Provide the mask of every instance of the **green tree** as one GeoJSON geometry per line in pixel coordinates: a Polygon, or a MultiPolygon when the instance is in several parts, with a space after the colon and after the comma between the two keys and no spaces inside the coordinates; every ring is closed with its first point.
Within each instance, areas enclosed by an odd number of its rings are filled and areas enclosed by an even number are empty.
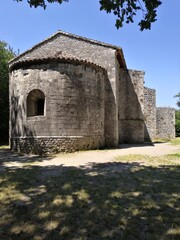
{"type": "Polygon", "coordinates": [[[0,41],[0,144],[4,144],[8,142],[9,130],[9,82],[8,65],[8,61],[12,59],[15,55],[15,54],[12,49],[13,48],[10,48],[6,42],[2,41],[0,41]]]}
{"type": "MultiPolygon", "coordinates": [[[[151,24],[156,21],[157,13],[157,9],[162,3],[162,1],[158,0],[99,0],[100,6],[100,10],[104,10],[108,13],[113,13],[116,17],[116,27],[118,28],[122,27],[124,23],[130,23],[134,22],[134,18],[137,14],[139,11],[143,14],[142,15],[141,19],[138,24],[140,27],[141,32],[145,29],[151,29],[151,24]]],[[[53,3],[55,2],[61,4],[64,2],[69,2],[69,0],[27,0],[28,4],[29,3],[30,7],[43,7],[44,9],[47,7],[47,3],[53,3]]],[[[25,1],[23,0],[15,0],[13,1],[20,2],[25,1]]]]}
{"type": "Polygon", "coordinates": [[[176,110],[175,113],[175,125],[176,137],[180,137],[180,110],[176,110]]]}
{"type": "Polygon", "coordinates": [[[176,103],[179,108],[180,108],[180,91],[178,94],[173,97],[178,98],[177,103],[176,103]]]}
{"type": "MultiPolygon", "coordinates": [[[[178,110],[176,110],[175,113],[175,120],[176,118],[175,124],[176,136],[179,137],[180,137],[180,109],[178,110]]],[[[178,94],[173,97],[178,98],[177,103],[176,103],[179,108],[180,108],[180,91],[178,94]]]]}

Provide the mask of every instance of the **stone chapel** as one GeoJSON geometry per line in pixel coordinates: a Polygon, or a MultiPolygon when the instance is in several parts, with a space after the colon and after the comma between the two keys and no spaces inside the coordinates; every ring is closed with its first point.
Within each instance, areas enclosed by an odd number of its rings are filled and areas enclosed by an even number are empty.
{"type": "Polygon", "coordinates": [[[61,31],[57,31],[54,35],[32,47],[9,62],[10,80],[9,88],[10,90],[10,142],[12,150],[28,153],[43,154],[66,151],[70,152],[80,150],[101,148],[108,147],[117,147],[122,143],[141,143],[155,139],[170,139],[175,137],[175,113],[174,109],[168,108],[156,108],[156,93],[154,89],[144,87],[144,71],[128,70],[122,49],[120,47],[68,33],[61,31]]]}

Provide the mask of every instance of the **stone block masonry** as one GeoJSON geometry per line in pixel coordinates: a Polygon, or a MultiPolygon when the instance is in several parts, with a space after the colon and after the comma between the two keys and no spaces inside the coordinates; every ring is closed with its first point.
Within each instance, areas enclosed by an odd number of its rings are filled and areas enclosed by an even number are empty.
{"type": "Polygon", "coordinates": [[[169,140],[175,138],[175,109],[166,107],[159,107],[157,108],[156,109],[156,138],[158,139],[162,139],[169,140]]]}
{"type": "Polygon", "coordinates": [[[116,57],[116,47],[111,45],[100,43],[96,41],[69,34],[62,32],[55,34],[52,38],[50,38],[46,41],[42,42],[39,46],[35,46],[32,51],[28,51],[20,57],[20,61],[29,61],[29,59],[34,60],[41,58],[45,58],[50,57],[56,58],[64,56],[71,57],[78,59],[84,59],[100,66],[107,70],[108,78],[108,84],[106,81],[106,89],[109,93],[107,96],[105,107],[107,108],[108,113],[105,120],[106,129],[105,133],[106,135],[105,139],[108,146],[118,146],[118,118],[118,105],[116,104],[117,100],[117,81],[116,76],[117,68],[115,67],[116,57]]]}
{"type": "Polygon", "coordinates": [[[140,71],[132,70],[121,70],[119,77],[119,137],[120,143],[143,143],[144,141],[144,117],[143,113],[144,103],[144,72],[140,71]]]}
{"type": "Polygon", "coordinates": [[[157,139],[168,140],[175,138],[175,111],[173,108],[163,107],[156,107],[156,90],[145,87],[144,90],[144,116],[145,132],[145,136],[144,134],[145,141],[152,141],[157,139]]]}
{"type": "MultiPolygon", "coordinates": [[[[104,118],[105,120],[104,105],[105,100],[104,89],[105,79],[107,75],[106,71],[90,64],[85,64],[75,65],[72,63],[54,62],[52,67],[52,63],[35,64],[26,66],[14,71],[11,76],[11,136],[12,148],[24,152],[32,152],[41,154],[45,152],[62,151],[72,151],[84,149],[92,149],[101,147],[105,145],[104,130],[104,118]],[[27,101],[29,93],[34,89],[37,89],[45,94],[44,110],[42,115],[28,116],[28,110],[27,101]],[[23,82],[23,84],[18,84],[23,82]]],[[[33,107],[33,98],[31,104],[33,107]]]]}
{"type": "Polygon", "coordinates": [[[145,129],[144,135],[145,141],[149,142],[156,138],[156,91],[153,89],[152,89],[145,87],[144,90],[144,122],[145,126],[144,131],[145,129]]]}
{"type": "Polygon", "coordinates": [[[46,155],[50,155],[55,153],[64,152],[73,152],[86,149],[87,150],[92,149],[96,149],[101,147],[104,146],[104,143],[100,137],[76,136],[61,137],[57,136],[57,137],[48,136],[44,137],[38,137],[22,137],[12,138],[11,141],[11,147],[13,151],[25,153],[29,154],[46,155]]]}

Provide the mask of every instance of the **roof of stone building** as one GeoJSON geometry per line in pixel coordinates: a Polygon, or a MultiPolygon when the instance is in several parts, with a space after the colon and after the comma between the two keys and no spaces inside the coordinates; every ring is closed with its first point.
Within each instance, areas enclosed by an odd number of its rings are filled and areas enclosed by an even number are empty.
{"type": "MultiPolygon", "coordinates": [[[[118,46],[110,44],[95,40],[89,39],[85,37],[80,36],[62,31],[59,31],[57,32],[48,38],[35,45],[31,48],[14,58],[9,62],[10,67],[15,64],[26,60],[27,61],[32,61],[32,59],[44,59],[45,57],[40,54],[36,54],[36,58],[35,56],[27,56],[29,55],[35,50],[39,48],[45,44],[56,38],[61,35],[67,36],[71,38],[74,38],[78,40],[83,41],[97,45],[106,47],[107,48],[111,48],[116,50],[116,52],[117,58],[121,66],[121,67],[126,68],[126,63],[124,57],[124,55],[122,50],[123,49],[118,46]]],[[[62,54],[61,50],[60,52],[56,51],[57,52],[49,51],[48,54],[46,52],[46,58],[57,58],[62,54]]],[[[68,58],[73,58],[73,59],[77,58],[72,55],[70,55],[66,56],[64,52],[63,54],[63,57],[68,58]]],[[[81,61],[87,61],[84,59],[80,59],[82,58],[78,59],[81,61]]]]}
{"type": "Polygon", "coordinates": [[[88,65],[90,65],[96,68],[99,68],[105,71],[107,70],[103,68],[103,67],[93,62],[88,61],[84,59],[78,59],[68,54],[60,53],[57,55],[56,55],[53,57],[36,58],[29,58],[24,60],[20,60],[15,62],[10,65],[10,71],[17,69],[22,66],[24,67],[35,64],[41,64],[45,63],[45,64],[49,62],[49,61],[53,62],[52,61],[64,63],[71,63],[73,64],[78,63],[88,65]]]}

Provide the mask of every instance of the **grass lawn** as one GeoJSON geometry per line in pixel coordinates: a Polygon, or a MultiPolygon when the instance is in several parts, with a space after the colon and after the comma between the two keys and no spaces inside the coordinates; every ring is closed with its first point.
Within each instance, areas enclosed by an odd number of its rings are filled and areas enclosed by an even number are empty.
{"type": "Polygon", "coordinates": [[[180,137],[178,137],[173,140],[171,140],[171,144],[174,145],[179,145],[180,147],[180,137]]]}
{"type": "Polygon", "coordinates": [[[33,164],[26,165],[22,168],[7,168],[0,172],[0,240],[85,240],[99,240],[103,239],[122,240],[180,240],[180,230],[179,226],[180,218],[180,197],[179,193],[180,189],[180,152],[175,154],[169,155],[162,157],[151,157],[139,155],[133,155],[117,157],[113,163],[103,164],[96,164],[90,169],[80,169],[73,167],[54,166],[48,167],[33,166],[33,164]]]}

